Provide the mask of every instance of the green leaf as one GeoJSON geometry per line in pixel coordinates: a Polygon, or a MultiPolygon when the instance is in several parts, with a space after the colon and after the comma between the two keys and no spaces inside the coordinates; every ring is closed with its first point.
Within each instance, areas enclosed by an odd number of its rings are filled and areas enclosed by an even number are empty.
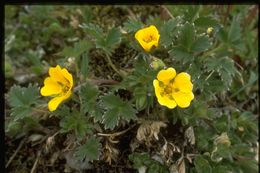
{"type": "Polygon", "coordinates": [[[9,94],[9,100],[10,104],[12,107],[25,106],[30,106],[35,103],[36,103],[39,97],[39,90],[37,86],[35,85],[29,84],[29,85],[27,88],[18,86],[16,85],[12,86],[10,90],[8,96],[9,94]]]}
{"type": "Polygon", "coordinates": [[[136,119],[135,112],[136,114],[136,110],[132,107],[130,103],[122,101],[119,97],[112,95],[108,95],[103,97],[102,98],[102,104],[106,109],[106,111],[103,118],[103,123],[105,124],[105,128],[108,129],[112,129],[117,125],[120,118],[127,121],[128,122],[132,119],[136,119]]]}
{"type": "Polygon", "coordinates": [[[187,22],[183,25],[183,26],[181,30],[180,37],[180,43],[183,47],[184,48],[189,52],[190,52],[191,48],[192,45],[195,39],[195,35],[194,26],[187,22]]]}
{"type": "Polygon", "coordinates": [[[147,94],[145,89],[143,88],[145,87],[136,87],[134,90],[134,94],[136,101],[136,106],[137,110],[140,110],[138,111],[145,109],[147,105],[147,94]]]}
{"type": "Polygon", "coordinates": [[[107,38],[106,36],[106,40],[105,44],[106,43],[105,47],[108,47],[112,49],[116,47],[115,46],[119,44],[121,40],[121,34],[119,30],[119,29],[114,27],[114,28],[111,29],[108,33],[107,38]]]}
{"type": "Polygon", "coordinates": [[[201,156],[197,156],[194,161],[194,164],[196,169],[198,173],[212,173],[212,169],[208,161],[201,156]]]}
{"type": "Polygon", "coordinates": [[[19,119],[21,119],[27,116],[31,113],[31,108],[33,105],[38,103],[39,95],[39,90],[37,86],[29,84],[29,85],[27,88],[18,86],[16,85],[12,86],[8,94],[8,98],[11,108],[11,116],[13,116],[15,121],[19,119]]]}
{"type": "Polygon", "coordinates": [[[74,131],[78,139],[82,139],[86,134],[87,133],[89,133],[91,128],[92,128],[92,125],[89,123],[88,122],[85,116],[80,115],[79,112],[75,111],[72,112],[72,113],[64,118],[60,121],[61,132],[64,133],[66,133],[70,131],[74,131]]]}
{"type": "Polygon", "coordinates": [[[241,34],[240,35],[241,31],[240,24],[238,20],[240,18],[238,17],[234,17],[231,24],[228,34],[228,39],[229,43],[233,43],[239,40],[240,40],[241,34]]]}
{"type": "Polygon", "coordinates": [[[82,99],[82,109],[84,114],[95,110],[96,101],[99,93],[98,88],[96,86],[89,84],[91,83],[86,83],[85,85],[81,87],[80,91],[79,91],[81,99],[82,99]]]}
{"type": "Polygon", "coordinates": [[[100,154],[101,146],[99,138],[93,136],[89,138],[85,144],[81,146],[76,149],[75,155],[77,159],[83,161],[83,160],[87,161],[91,161],[96,160],[99,158],[100,154]]]}
{"type": "Polygon", "coordinates": [[[172,19],[168,20],[161,28],[160,35],[160,43],[166,46],[168,46],[173,43],[174,36],[176,35],[177,25],[179,22],[179,20],[177,19],[172,19]]]}
{"type": "Polygon", "coordinates": [[[135,32],[141,28],[142,28],[142,24],[143,25],[139,20],[135,20],[129,19],[123,24],[124,26],[124,28],[128,33],[135,32]]]}
{"type": "Polygon", "coordinates": [[[96,48],[100,48],[104,50],[107,54],[111,56],[112,53],[116,47],[121,41],[121,34],[118,28],[112,28],[108,33],[106,37],[105,38],[101,38],[97,40],[96,44],[96,48]]]}
{"type": "Polygon", "coordinates": [[[211,44],[209,40],[209,37],[205,35],[198,37],[195,41],[192,46],[192,51],[195,52],[200,52],[208,50],[211,46],[211,44]]]}
{"type": "Polygon", "coordinates": [[[220,41],[224,43],[228,43],[228,34],[226,30],[223,29],[225,28],[220,28],[216,35],[216,36],[220,41]]]}
{"type": "Polygon", "coordinates": [[[76,58],[78,57],[85,52],[87,52],[92,46],[92,45],[89,41],[85,40],[82,40],[80,41],[76,43],[75,43],[73,47],[65,47],[60,54],[63,56],[70,57],[76,57],[76,58]]]}
{"type": "Polygon", "coordinates": [[[100,40],[100,39],[104,38],[103,30],[97,25],[92,24],[92,23],[87,24],[83,23],[85,24],[80,25],[80,27],[86,30],[88,34],[96,40],[100,40]]]}
{"type": "Polygon", "coordinates": [[[205,27],[203,28],[214,27],[212,28],[219,26],[219,24],[217,20],[210,16],[202,16],[204,17],[200,17],[194,21],[194,24],[199,27],[205,27]]]}
{"type": "Polygon", "coordinates": [[[103,120],[104,125],[105,123],[105,129],[114,129],[114,128],[118,123],[120,117],[119,116],[119,110],[117,108],[114,108],[107,110],[104,115],[103,120]]]}
{"type": "Polygon", "coordinates": [[[169,51],[170,56],[175,60],[183,63],[192,62],[194,58],[192,54],[188,52],[187,51],[187,50],[179,46],[178,47],[174,47],[173,49],[169,51]]]}
{"type": "Polygon", "coordinates": [[[198,17],[199,12],[201,8],[201,5],[189,5],[185,7],[188,9],[186,11],[185,9],[184,16],[184,17],[187,21],[192,22],[198,17]]]}
{"type": "Polygon", "coordinates": [[[221,79],[227,88],[231,85],[233,78],[237,72],[237,70],[235,66],[234,67],[234,62],[231,58],[227,57],[222,57],[214,58],[212,57],[207,59],[205,65],[208,71],[214,71],[218,73],[221,78],[221,79]]]}

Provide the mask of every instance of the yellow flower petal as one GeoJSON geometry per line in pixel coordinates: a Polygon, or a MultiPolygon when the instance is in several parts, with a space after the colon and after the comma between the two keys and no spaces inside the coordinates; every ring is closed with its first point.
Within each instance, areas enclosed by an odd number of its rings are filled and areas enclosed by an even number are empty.
{"type": "Polygon", "coordinates": [[[158,45],[159,40],[160,36],[158,31],[156,27],[153,25],[152,24],[151,26],[138,30],[135,35],[136,40],[137,40],[144,49],[144,50],[148,52],[153,46],[157,47],[158,45]]]}
{"type": "Polygon", "coordinates": [[[69,81],[70,85],[70,89],[73,85],[73,78],[71,74],[67,71],[68,70],[64,68],[64,69],[61,70],[61,72],[65,78],[69,81]]]}
{"type": "Polygon", "coordinates": [[[48,107],[50,111],[55,111],[61,102],[69,98],[71,94],[71,91],[67,92],[69,93],[65,93],[67,94],[62,96],[56,97],[55,97],[48,102],[48,107]]]}
{"type": "Polygon", "coordinates": [[[171,109],[175,108],[177,106],[176,102],[168,97],[167,95],[161,96],[161,93],[163,90],[164,89],[159,86],[159,81],[157,80],[153,80],[153,84],[155,89],[155,94],[158,100],[159,104],[160,104],[167,107],[171,109]]]}
{"type": "Polygon", "coordinates": [[[175,69],[170,67],[171,68],[165,69],[167,70],[162,70],[158,73],[157,78],[158,80],[163,82],[166,83],[166,84],[176,76],[176,72],[175,69]]]}
{"type": "Polygon", "coordinates": [[[69,82],[68,79],[66,79],[63,75],[61,68],[58,64],[56,67],[50,67],[49,70],[49,74],[51,78],[55,81],[58,81],[64,84],[68,83],[69,82]]]}
{"type": "Polygon", "coordinates": [[[180,92],[175,92],[172,94],[174,99],[179,107],[184,108],[188,107],[190,104],[190,103],[194,98],[194,96],[192,92],[187,92],[187,93],[179,91],[180,92]]]}
{"type": "Polygon", "coordinates": [[[186,92],[191,92],[193,88],[193,84],[191,82],[191,78],[189,74],[184,72],[178,74],[177,75],[174,80],[173,85],[174,88],[176,88],[181,91],[186,92]]]}
{"type": "Polygon", "coordinates": [[[62,90],[61,86],[56,83],[56,82],[51,79],[53,78],[47,77],[44,81],[44,87],[42,87],[40,91],[41,95],[45,96],[49,96],[61,93],[62,91],[62,90]]]}

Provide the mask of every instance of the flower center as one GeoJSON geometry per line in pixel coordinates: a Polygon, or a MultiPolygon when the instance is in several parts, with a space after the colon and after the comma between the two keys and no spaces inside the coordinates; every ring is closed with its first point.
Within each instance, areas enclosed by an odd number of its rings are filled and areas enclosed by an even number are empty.
{"type": "Polygon", "coordinates": [[[168,85],[164,88],[164,93],[168,95],[169,94],[171,94],[173,90],[172,91],[172,86],[168,85]]]}
{"type": "Polygon", "coordinates": [[[170,83],[166,85],[165,86],[162,82],[160,87],[164,88],[163,89],[161,93],[161,96],[165,96],[165,95],[171,99],[172,99],[172,93],[180,92],[179,91],[179,89],[174,87],[172,84],[173,83],[170,83]]]}
{"type": "Polygon", "coordinates": [[[64,84],[60,82],[57,83],[62,87],[62,93],[67,93],[69,90],[69,86],[64,84]]]}
{"type": "Polygon", "coordinates": [[[144,39],[143,37],[143,41],[147,43],[152,41],[156,39],[155,38],[153,35],[147,35],[144,39]]]}

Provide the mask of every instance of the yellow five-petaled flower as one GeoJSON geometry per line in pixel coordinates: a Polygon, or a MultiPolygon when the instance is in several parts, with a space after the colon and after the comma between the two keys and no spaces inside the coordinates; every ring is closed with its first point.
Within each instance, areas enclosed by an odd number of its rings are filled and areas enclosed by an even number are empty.
{"type": "Polygon", "coordinates": [[[58,65],[55,67],[50,67],[49,69],[49,73],[50,77],[47,77],[44,81],[44,85],[41,89],[40,91],[41,95],[46,96],[50,96],[54,97],[48,103],[48,107],[50,111],[52,111],[56,110],[60,103],[70,97],[72,93],[73,82],[73,78],[71,74],[65,68],[61,69],[62,68],[58,65]]]}
{"type": "Polygon", "coordinates": [[[161,70],[157,75],[157,79],[153,80],[153,85],[155,90],[155,94],[160,104],[167,107],[171,109],[175,108],[177,105],[182,108],[185,108],[189,106],[191,101],[195,98],[194,97],[192,90],[193,89],[193,85],[191,82],[191,78],[189,74],[184,72],[182,72],[176,75],[176,72],[174,68],[169,68],[165,70],[161,70]]]}
{"type": "Polygon", "coordinates": [[[158,45],[159,40],[160,36],[158,31],[157,29],[154,25],[150,25],[149,27],[144,28],[137,31],[135,35],[136,40],[138,41],[145,51],[149,52],[153,46],[157,47],[158,45]]]}

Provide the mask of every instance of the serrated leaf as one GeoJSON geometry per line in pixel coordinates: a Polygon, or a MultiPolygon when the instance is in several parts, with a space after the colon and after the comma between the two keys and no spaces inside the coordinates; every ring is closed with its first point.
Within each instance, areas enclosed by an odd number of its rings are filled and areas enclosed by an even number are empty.
{"type": "Polygon", "coordinates": [[[16,85],[12,86],[10,90],[8,95],[9,97],[9,102],[11,106],[12,107],[25,106],[30,106],[36,102],[39,97],[39,91],[37,86],[29,84],[29,85],[27,88],[18,86],[16,85]]]}
{"type": "Polygon", "coordinates": [[[65,47],[60,54],[63,56],[70,57],[76,57],[76,58],[78,57],[85,52],[89,50],[92,46],[92,45],[89,41],[85,40],[82,40],[80,41],[76,43],[75,43],[73,47],[65,47]]]}
{"type": "Polygon", "coordinates": [[[120,43],[121,39],[121,34],[118,28],[112,28],[108,33],[107,37],[106,38],[106,46],[109,47],[113,48],[115,46],[120,43]]]}
{"type": "Polygon", "coordinates": [[[114,129],[114,128],[117,124],[119,120],[120,116],[119,118],[119,109],[115,108],[111,109],[110,109],[106,111],[103,118],[103,122],[105,125],[105,129],[114,129]]]}
{"type": "Polygon", "coordinates": [[[95,25],[91,23],[87,24],[84,24],[80,25],[80,27],[86,30],[88,34],[96,40],[102,39],[104,37],[103,30],[97,25],[95,25]]]}
{"type": "Polygon", "coordinates": [[[240,35],[241,30],[239,21],[238,20],[239,18],[238,17],[234,17],[231,24],[228,34],[228,39],[229,43],[233,43],[239,40],[240,40],[241,34],[240,35]]]}
{"type": "Polygon", "coordinates": [[[211,46],[209,39],[209,37],[205,35],[198,37],[195,41],[192,46],[192,51],[195,52],[201,52],[209,49],[211,46]]]}
{"type": "Polygon", "coordinates": [[[94,118],[94,122],[98,122],[96,121],[102,122],[103,113],[102,110],[101,106],[98,104],[97,105],[96,103],[95,108],[93,111],[89,112],[90,116],[94,118]]]}
{"type": "Polygon", "coordinates": [[[228,87],[230,86],[234,76],[237,72],[237,69],[235,68],[233,60],[230,58],[226,57],[214,58],[212,57],[208,59],[207,60],[205,64],[205,65],[208,71],[214,71],[218,73],[222,80],[224,84],[228,87]]]}
{"type": "Polygon", "coordinates": [[[29,106],[20,106],[18,107],[12,108],[11,111],[11,116],[13,116],[13,120],[16,121],[20,119],[23,119],[24,117],[29,116],[32,110],[29,106]]]}
{"type": "Polygon", "coordinates": [[[89,83],[86,83],[83,87],[82,86],[80,90],[80,94],[82,101],[82,109],[84,114],[95,110],[96,101],[99,93],[98,88],[94,86],[89,83]]]}
{"type": "Polygon", "coordinates": [[[176,27],[179,22],[179,20],[175,19],[171,19],[169,20],[161,27],[160,36],[160,43],[166,46],[168,46],[173,43],[173,38],[175,35],[175,33],[173,32],[176,28],[176,27]]]}
{"type": "Polygon", "coordinates": [[[193,61],[194,58],[192,54],[188,52],[187,51],[187,50],[181,47],[174,47],[173,49],[169,51],[170,56],[175,60],[180,62],[185,63],[193,61]]]}
{"type": "Polygon", "coordinates": [[[124,120],[129,121],[132,119],[135,119],[136,117],[135,115],[136,111],[130,104],[130,103],[122,101],[119,97],[112,95],[108,95],[103,97],[102,98],[102,103],[103,105],[106,109],[106,111],[103,117],[103,123],[105,124],[105,128],[108,128],[113,129],[116,125],[118,122],[120,118],[124,120]]]}
{"type": "Polygon", "coordinates": [[[195,37],[195,35],[194,26],[187,22],[183,25],[183,26],[181,30],[180,39],[180,43],[182,47],[183,45],[183,49],[184,48],[189,52],[194,41],[195,37]]]}
{"type": "Polygon", "coordinates": [[[219,25],[217,20],[210,16],[204,16],[200,17],[194,21],[194,24],[199,27],[203,27],[206,28],[211,27],[215,27],[219,25]]]}
{"type": "Polygon", "coordinates": [[[38,87],[35,85],[33,85],[29,84],[29,85],[27,88],[18,86],[16,85],[12,87],[11,88],[8,94],[8,98],[11,108],[11,116],[13,116],[14,120],[15,121],[19,119],[22,119],[27,116],[31,113],[31,107],[38,102],[39,94],[38,87]]]}
{"type": "Polygon", "coordinates": [[[60,121],[61,132],[64,133],[66,133],[70,131],[74,131],[78,139],[82,139],[86,134],[87,133],[89,132],[92,127],[92,125],[88,123],[88,122],[85,116],[80,115],[79,112],[75,111],[72,112],[72,113],[64,118],[60,121]]]}
{"type": "Polygon", "coordinates": [[[142,24],[143,25],[139,20],[134,20],[128,19],[124,24],[124,29],[128,32],[135,32],[141,28],[142,28],[142,24]]]}
{"type": "Polygon", "coordinates": [[[82,161],[85,160],[90,161],[97,160],[99,158],[100,154],[101,147],[100,140],[97,138],[93,136],[89,138],[85,144],[77,148],[75,155],[77,159],[82,161]]]}
{"type": "Polygon", "coordinates": [[[104,50],[108,55],[111,55],[116,46],[120,43],[121,39],[121,34],[118,28],[112,28],[108,33],[106,37],[105,38],[101,38],[97,40],[96,44],[96,48],[100,48],[104,50]]]}

